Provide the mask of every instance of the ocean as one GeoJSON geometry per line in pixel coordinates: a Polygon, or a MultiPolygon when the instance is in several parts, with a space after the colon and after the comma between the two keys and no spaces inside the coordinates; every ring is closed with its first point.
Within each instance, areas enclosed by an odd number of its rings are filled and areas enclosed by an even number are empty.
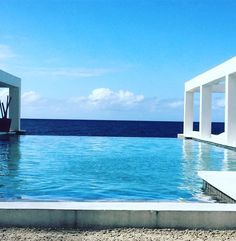
{"type": "MultiPolygon", "coordinates": [[[[183,133],[183,122],[167,121],[131,121],[109,120],[72,120],[50,119],[21,119],[21,129],[26,131],[26,135],[49,135],[72,136],[106,136],[129,137],[169,137],[173,138],[177,137],[177,133],[183,133]]],[[[218,134],[224,131],[224,123],[218,122],[214,122],[212,125],[212,134],[218,134]]],[[[195,122],[194,125],[194,130],[197,130],[199,127],[199,123],[195,122]]]]}

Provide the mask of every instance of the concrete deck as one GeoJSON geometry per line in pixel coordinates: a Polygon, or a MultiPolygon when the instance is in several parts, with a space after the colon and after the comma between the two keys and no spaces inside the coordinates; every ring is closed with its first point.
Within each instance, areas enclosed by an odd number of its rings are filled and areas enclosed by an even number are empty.
{"type": "Polygon", "coordinates": [[[228,171],[202,171],[197,174],[203,179],[205,183],[209,184],[210,186],[205,185],[205,189],[208,189],[209,194],[211,194],[210,192],[214,193],[214,195],[219,196],[219,199],[223,198],[225,201],[232,202],[236,202],[236,191],[235,187],[236,179],[236,172],[228,171]]]}
{"type": "Polygon", "coordinates": [[[65,228],[90,228],[94,229],[111,228],[119,228],[123,227],[132,228],[164,228],[187,229],[236,229],[236,204],[230,204],[194,203],[177,203],[139,202],[0,202],[0,227],[42,227],[65,228]]]}

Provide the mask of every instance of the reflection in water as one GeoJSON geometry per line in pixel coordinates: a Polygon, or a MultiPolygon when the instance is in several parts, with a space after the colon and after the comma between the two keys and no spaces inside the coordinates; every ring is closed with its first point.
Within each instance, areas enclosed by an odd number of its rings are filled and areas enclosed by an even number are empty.
{"type": "Polygon", "coordinates": [[[200,170],[204,170],[208,169],[208,167],[212,164],[211,153],[212,145],[210,145],[200,142],[198,142],[198,156],[197,154],[198,160],[198,168],[196,169],[200,170]]]}
{"type": "Polygon", "coordinates": [[[231,150],[220,147],[205,143],[201,142],[197,142],[192,140],[183,140],[183,158],[185,161],[186,168],[188,169],[188,167],[191,163],[196,162],[194,163],[198,166],[193,167],[199,171],[232,171],[236,170],[236,151],[231,150]]]}
{"type": "Polygon", "coordinates": [[[224,153],[222,148],[215,146],[211,144],[201,142],[197,142],[198,144],[198,156],[197,154],[198,160],[198,165],[197,170],[200,171],[211,171],[224,170],[224,166],[223,161],[224,157],[224,153]]]}
{"type": "Polygon", "coordinates": [[[180,189],[189,191],[194,195],[192,196],[196,196],[196,192],[199,192],[199,188],[196,188],[196,182],[197,177],[196,168],[198,165],[198,161],[196,157],[197,155],[198,157],[198,153],[196,153],[197,148],[196,147],[196,142],[193,141],[189,139],[184,139],[183,142],[183,155],[181,165],[182,163],[182,168],[183,178],[182,176],[183,181],[181,184],[180,189]]]}
{"type": "Polygon", "coordinates": [[[0,175],[2,175],[4,173],[9,173],[13,172],[12,175],[17,169],[18,171],[20,157],[19,142],[19,137],[17,136],[1,136],[0,141],[0,175]]]}
{"type": "Polygon", "coordinates": [[[4,198],[7,196],[12,196],[12,191],[16,190],[18,186],[17,178],[18,174],[19,166],[19,161],[21,156],[19,146],[19,137],[17,136],[0,136],[0,198],[4,198]],[[8,176],[12,178],[13,182],[11,182],[10,184],[8,176]]]}
{"type": "Polygon", "coordinates": [[[224,157],[223,161],[224,165],[224,170],[227,171],[236,171],[236,151],[231,150],[227,149],[225,149],[224,152],[224,157]]]}
{"type": "Polygon", "coordinates": [[[192,159],[193,155],[193,144],[192,140],[187,139],[183,139],[183,158],[186,160],[192,159]]]}
{"type": "Polygon", "coordinates": [[[202,181],[198,176],[197,171],[236,171],[236,152],[232,150],[227,149],[202,142],[198,142],[191,140],[183,140],[183,162],[182,162],[184,185],[186,189],[191,190],[196,196],[203,195],[200,191],[199,185],[202,185],[202,181]],[[198,187],[197,189],[196,183],[198,183],[198,187]]]}

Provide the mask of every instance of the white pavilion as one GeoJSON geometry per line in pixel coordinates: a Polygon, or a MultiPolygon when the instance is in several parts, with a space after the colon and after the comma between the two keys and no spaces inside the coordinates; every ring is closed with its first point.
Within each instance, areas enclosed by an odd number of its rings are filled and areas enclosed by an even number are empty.
{"type": "Polygon", "coordinates": [[[21,90],[21,79],[8,73],[1,70],[0,71],[0,88],[8,88],[9,90],[9,95],[11,98],[11,103],[9,107],[9,117],[11,120],[11,125],[10,130],[15,132],[19,132],[20,130],[20,116],[21,90]]]}
{"type": "Polygon", "coordinates": [[[184,132],[183,136],[187,138],[192,138],[213,143],[227,146],[232,147],[236,147],[236,56],[227,61],[201,74],[189,81],[185,82],[184,109],[184,132]],[[212,113],[212,93],[225,93],[224,132],[218,135],[214,135],[211,133],[212,113]],[[199,131],[193,131],[194,101],[194,94],[200,91],[200,100],[199,123],[199,131]]]}

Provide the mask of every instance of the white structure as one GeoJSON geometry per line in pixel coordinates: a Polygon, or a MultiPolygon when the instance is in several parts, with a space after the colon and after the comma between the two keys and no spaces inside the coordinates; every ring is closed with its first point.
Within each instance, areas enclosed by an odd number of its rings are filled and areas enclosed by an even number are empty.
{"type": "Polygon", "coordinates": [[[236,147],[236,57],[234,57],[229,60],[217,66],[185,83],[184,112],[184,137],[188,137],[233,147],[236,147]],[[225,93],[225,131],[219,135],[215,135],[211,134],[212,93],[225,93]],[[194,95],[195,92],[200,92],[200,108],[199,127],[199,131],[193,131],[194,95]]]}
{"type": "Polygon", "coordinates": [[[11,125],[11,131],[20,131],[20,103],[21,97],[20,99],[21,93],[21,79],[12,75],[1,70],[0,71],[0,88],[9,88],[9,96],[12,98],[11,103],[9,107],[9,118],[13,119],[12,120],[11,125]]]}

